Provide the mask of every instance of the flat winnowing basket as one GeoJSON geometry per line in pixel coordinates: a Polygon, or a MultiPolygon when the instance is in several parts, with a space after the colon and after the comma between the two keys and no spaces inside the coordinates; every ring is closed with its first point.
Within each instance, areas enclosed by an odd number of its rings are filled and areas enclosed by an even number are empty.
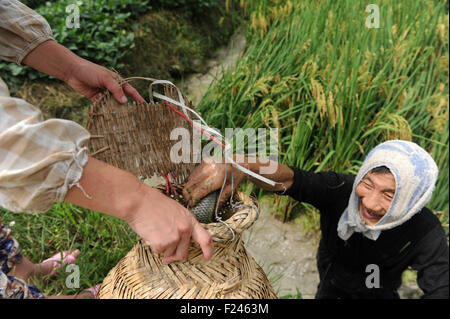
{"type": "MultiPolygon", "coordinates": [[[[275,293],[265,273],[247,251],[241,238],[241,233],[252,225],[258,217],[258,209],[251,197],[239,192],[235,197],[243,204],[237,205],[233,215],[223,222],[202,224],[213,238],[215,250],[210,261],[204,262],[201,247],[191,239],[187,260],[166,265],[162,262],[162,258],[141,240],[119,262],[108,274],[104,280],[98,293],[100,299],[112,298],[116,299],[133,298],[141,299],[158,298],[277,298],[275,293]]],[[[183,127],[190,131],[189,123],[162,103],[144,103],[140,105],[121,105],[107,92],[91,106],[88,128],[93,136],[91,146],[94,157],[139,176],[150,177],[156,174],[165,174],[170,171],[178,184],[182,185],[194,167],[193,162],[175,164],[170,161],[170,148],[176,141],[170,141],[170,132],[177,127],[183,127]]],[[[165,86],[165,95],[179,102],[176,87],[165,86]]],[[[193,109],[192,103],[187,105],[193,109]]]]}
{"type": "MultiPolygon", "coordinates": [[[[107,92],[90,105],[87,128],[91,135],[91,156],[117,167],[125,170],[139,177],[150,178],[155,174],[166,174],[170,172],[174,177],[176,182],[180,184],[184,181],[195,166],[194,160],[198,154],[190,153],[188,161],[177,163],[171,162],[171,149],[177,141],[170,139],[170,133],[175,129],[184,129],[192,133],[192,130],[188,122],[163,104],[154,102],[138,104],[126,105],[119,104],[109,92],[107,92]]],[[[164,92],[166,96],[178,101],[177,89],[168,85],[164,85],[164,92]]],[[[195,109],[191,103],[187,102],[188,107],[195,109]]],[[[188,137],[192,146],[192,134],[188,137]]]]}

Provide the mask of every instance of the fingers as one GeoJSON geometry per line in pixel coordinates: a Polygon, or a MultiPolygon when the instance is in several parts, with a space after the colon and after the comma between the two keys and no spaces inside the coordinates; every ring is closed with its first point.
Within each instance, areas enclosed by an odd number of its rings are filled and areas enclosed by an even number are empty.
{"type": "Polygon", "coordinates": [[[194,170],[190,175],[186,184],[185,185],[185,189],[187,188],[191,188],[196,184],[203,180],[208,176],[209,172],[208,168],[202,163],[194,169],[194,170]]]}
{"type": "Polygon", "coordinates": [[[188,180],[183,189],[183,195],[186,201],[190,207],[194,206],[197,201],[201,198],[207,194],[200,196],[199,191],[203,182],[201,180],[197,181],[196,180],[195,178],[188,180]]]}
{"type": "Polygon", "coordinates": [[[105,87],[112,93],[114,97],[118,102],[123,104],[127,102],[127,99],[121,85],[111,76],[107,76],[105,80],[105,87]]]}
{"type": "Polygon", "coordinates": [[[190,196],[186,197],[187,204],[191,207],[195,206],[201,199],[213,191],[217,190],[207,185],[196,186],[191,192],[187,194],[190,196]]]}
{"type": "Polygon", "coordinates": [[[190,176],[183,190],[183,195],[185,199],[189,206],[195,206],[200,199],[212,192],[220,188],[223,182],[223,167],[212,162],[210,163],[205,160],[200,165],[196,167],[190,176]]]}
{"type": "Polygon", "coordinates": [[[131,84],[126,83],[122,85],[119,84],[120,79],[116,73],[112,73],[112,75],[105,80],[105,85],[108,90],[112,93],[114,97],[118,102],[123,104],[127,102],[127,98],[125,93],[131,97],[135,101],[139,103],[144,103],[145,101],[144,99],[135,88],[130,85],[131,84]]]}
{"type": "Polygon", "coordinates": [[[145,101],[144,99],[134,87],[133,88],[129,83],[123,85],[123,89],[125,92],[127,94],[134,100],[139,103],[144,103],[145,101]]]}
{"type": "MultiPolygon", "coordinates": [[[[188,256],[189,247],[190,247],[191,232],[189,228],[180,229],[180,237],[179,241],[174,241],[170,244],[166,246],[162,247],[162,246],[159,247],[155,245],[151,246],[155,252],[159,253],[163,255],[162,259],[163,263],[168,264],[176,261],[180,261],[185,260],[188,256]]],[[[207,232],[196,220],[192,230],[192,239],[197,242],[200,246],[202,250],[203,254],[205,260],[209,260],[212,256],[214,252],[213,242],[208,232],[207,232]]]]}
{"type": "Polygon", "coordinates": [[[203,254],[205,260],[209,260],[213,255],[214,251],[214,247],[212,239],[209,233],[202,227],[200,223],[196,222],[192,234],[192,239],[199,244],[202,250],[203,254]]]}
{"type": "Polygon", "coordinates": [[[163,262],[165,257],[166,258],[173,256],[177,249],[177,244],[175,243],[166,248],[162,253],[163,257],[163,262]]]}
{"type": "Polygon", "coordinates": [[[80,256],[81,252],[79,249],[76,249],[71,251],[70,250],[69,255],[72,255],[74,259],[76,259],[80,256]]]}
{"type": "Polygon", "coordinates": [[[186,231],[182,232],[181,240],[179,241],[178,246],[175,247],[176,249],[174,254],[164,254],[163,261],[164,263],[168,264],[175,261],[180,261],[186,259],[188,255],[188,251],[190,244],[190,240],[191,234],[190,229],[186,231]]]}

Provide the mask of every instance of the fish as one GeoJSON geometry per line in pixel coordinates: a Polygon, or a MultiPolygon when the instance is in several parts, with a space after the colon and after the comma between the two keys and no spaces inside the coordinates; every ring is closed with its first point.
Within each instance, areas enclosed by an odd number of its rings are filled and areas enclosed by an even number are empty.
{"type": "Polygon", "coordinates": [[[201,199],[194,207],[190,208],[190,210],[196,218],[200,223],[211,223],[216,221],[215,215],[215,211],[217,199],[219,195],[219,191],[214,191],[209,194],[201,199]]]}

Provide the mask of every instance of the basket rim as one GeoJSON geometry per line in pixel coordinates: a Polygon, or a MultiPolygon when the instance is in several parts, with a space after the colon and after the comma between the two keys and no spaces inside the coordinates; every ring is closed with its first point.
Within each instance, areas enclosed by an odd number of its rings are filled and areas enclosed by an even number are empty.
{"type": "Polygon", "coordinates": [[[209,233],[213,241],[225,243],[234,241],[243,231],[251,227],[258,218],[259,216],[259,210],[258,203],[251,196],[239,191],[235,194],[242,203],[241,205],[237,205],[237,208],[243,208],[233,213],[228,219],[207,224],[201,223],[201,224],[209,233]]]}

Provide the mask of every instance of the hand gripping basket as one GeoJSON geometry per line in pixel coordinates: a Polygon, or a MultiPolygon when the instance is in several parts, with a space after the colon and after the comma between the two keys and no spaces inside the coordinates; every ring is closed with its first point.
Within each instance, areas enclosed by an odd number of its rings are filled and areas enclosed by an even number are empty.
{"type": "MultiPolygon", "coordinates": [[[[246,250],[240,234],[254,223],[258,216],[258,209],[253,200],[242,192],[235,195],[242,203],[231,217],[223,222],[202,224],[213,238],[215,251],[210,261],[204,261],[200,246],[191,240],[187,260],[167,265],[163,263],[160,255],[155,252],[141,240],[119,262],[108,274],[104,280],[96,298],[105,299],[113,299],[194,298],[276,298],[276,294],[263,270],[246,250]]],[[[88,128],[92,135],[91,144],[92,156],[142,177],[150,177],[156,174],[171,172],[178,183],[182,185],[195,165],[191,163],[173,164],[169,159],[170,148],[176,141],[170,141],[169,132],[176,127],[184,127],[191,130],[187,122],[161,102],[155,103],[150,92],[150,102],[137,105],[121,105],[107,92],[90,106],[88,128]]],[[[164,95],[178,101],[177,89],[173,86],[164,84],[164,95]]],[[[188,101],[187,106],[194,108],[188,101]]]]}

